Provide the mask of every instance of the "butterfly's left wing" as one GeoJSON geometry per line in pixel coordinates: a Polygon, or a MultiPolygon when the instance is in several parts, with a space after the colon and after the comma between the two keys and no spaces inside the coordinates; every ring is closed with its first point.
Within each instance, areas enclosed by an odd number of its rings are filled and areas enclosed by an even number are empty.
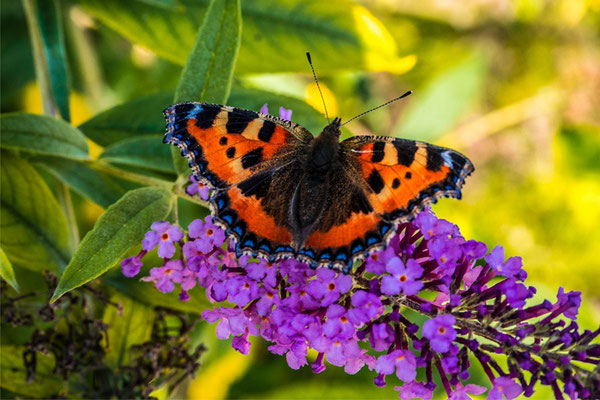
{"type": "Polygon", "coordinates": [[[292,234],[286,225],[288,207],[286,201],[292,196],[293,188],[284,189],[295,181],[293,174],[297,153],[314,138],[306,129],[292,122],[264,114],[228,106],[192,102],[172,105],[163,112],[167,121],[167,132],[163,141],[178,146],[187,158],[195,176],[213,190],[210,201],[211,211],[214,221],[224,229],[229,237],[235,240],[238,253],[260,255],[266,258],[275,258],[283,254],[288,256],[294,253],[290,246],[292,234]]]}

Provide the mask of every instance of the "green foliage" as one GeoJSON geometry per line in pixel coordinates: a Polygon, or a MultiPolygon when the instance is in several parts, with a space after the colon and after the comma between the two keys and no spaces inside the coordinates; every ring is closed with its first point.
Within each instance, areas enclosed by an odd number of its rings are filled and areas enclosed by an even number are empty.
{"type": "Polygon", "coordinates": [[[12,113],[0,116],[0,129],[2,133],[0,140],[0,144],[2,148],[14,149],[35,154],[49,155],[81,160],[88,159],[88,146],[84,136],[79,130],[60,120],[48,116],[28,114],[12,113]]]}
{"type": "Polygon", "coordinates": [[[101,275],[122,259],[126,251],[140,243],[153,222],[163,220],[168,214],[172,205],[172,195],[166,190],[158,188],[140,188],[127,193],[117,202],[108,208],[96,224],[93,230],[86,234],[61,277],[56,290],[52,297],[51,301],[55,301],[65,293],[84,284],[101,275]]]}
{"type": "Polygon", "coordinates": [[[42,355],[37,358],[37,368],[36,379],[29,384],[25,384],[26,380],[26,372],[23,363],[23,348],[15,346],[2,346],[0,353],[0,379],[2,382],[2,388],[9,390],[21,397],[36,398],[48,398],[56,394],[62,386],[61,377],[51,372],[54,366],[54,357],[50,355],[42,355]]]}
{"type": "Polygon", "coordinates": [[[231,87],[234,69],[239,49],[242,26],[240,6],[240,0],[219,0],[212,1],[205,16],[204,21],[197,34],[195,43],[184,67],[174,98],[175,103],[187,101],[200,101],[219,104],[224,104],[227,100],[231,87]]]}
{"type": "Polygon", "coordinates": [[[0,163],[1,232],[0,239],[1,246],[11,261],[29,269],[40,271],[45,268],[58,272],[66,266],[70,257],[68,241],[68,228],[65,216],[51,190],[34,168],[26,161],[6,152],[2,152],[0,163]]]}
{"type": "Polygon", "coordinates": [[[70,121],[69,102],[69,96],[70,86],[64,40],[64,32],[61,11],[59,6],[60,0],[22,0],[26,12],[32,46],[35,54],[34,60],[39,84],[45,94],[43,103],[45,112],[52,115],[59,113],[65,120],[70,121]]]}
{"type": "Polygon", "coordinates": [[[167,172],[173,172],[173,165],[169,158],[170,156],[170,149],[162,141],[163,135],[147,135],[143,137],[135,137],[123,140],[106,147],[100,156],[102,160],[113,163],[121,164],[167,172]]]}
{"type": "Polygon", "coordinates": [[[0,277],[10,284],[13,289],[18,292],[19,288],[14,272],[12,265],[10,261],[1,247],[0,249],[0,277]]]}
{"type": "Polygon", "coordinates": [[[120,304],[121,308],[109,307],[105,309],[103,320],[108,326],[107,336],[111,351],[107,354],[106,361],[108,365],[114,368],[128,364],[130,360],[129,348],[133,345],[139,345],[150,339],[151,329],[154,317],[151,308],[121,295],[116,295],[111,298],[112,302],[120,304]]]}
{"type": "MultiPolygon", "coordinates": [[[[240,73],[291,72],[306,72],[306,61],[298,56],[308,50],[322,65],[321,73],[325,74],[343,69],[359,70],[363,69],[393,71],[398,60],[395,44],[383,26],[365,9],[347,0],[336,0],[324,2],[319,0],[289,0],[274,2],[267,0],[241,1],[244,23],[239,60],[236,69],[240,73]]],[[[78,4],[107,25],[132,41],[153,50],[156,54],[180,65],[184,65],[193,46],[197,31],[207,11],[208,0],[195,0],[178,3],[174,7],[171,3],[135,0],[125,3],[118,0],[77,0],[78,4]]]]}
{"type": "Polygon", "coordinates": [[[108,175],[98,171],[85,163],[57,158],[49,158],[36,159],[40,167],[48,171],[58,179],[75,191],[104,208],[108,207],[115,202],[125,194],[126,190],[124,186],[115,179],[108,175]]]}
{"type": "Polygon", "coordinates": [[[165,122],[161,112],[172,103],[173,95],[173,92],[163,92],[138,98],[134,100],[116,106],[96,115],[78,127],[89,139],[102,146],[108,146],[123,140],[150,134],[159,134],[164,130],[165,122]]]}

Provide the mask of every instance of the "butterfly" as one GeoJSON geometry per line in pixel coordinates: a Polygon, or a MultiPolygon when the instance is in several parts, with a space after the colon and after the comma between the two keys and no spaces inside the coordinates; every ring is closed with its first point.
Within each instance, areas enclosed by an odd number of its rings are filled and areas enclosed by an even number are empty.
{"type": "Polygon", "coordinates": [[[453,150],[413,140],[376,136],[359,136],[340,141],[341,120],[335,117],[316,138],[302,126],[287,120],[248,110],[222,105],[188,102],[170,106],[163,112],[167,123],[164,142],[178,145],[197,179],[211,188],[210,207],[214,222],[225,230],[239,255],[257,256],[272,261],[288,258],[295,258],[314,267],[327,267],[349,272],[354,262],[384,248],[401,222],[409,221],[428,204],[442,197],[460,198],[465,179],[474,169],[472,163],[463,155],[453,150]]]}

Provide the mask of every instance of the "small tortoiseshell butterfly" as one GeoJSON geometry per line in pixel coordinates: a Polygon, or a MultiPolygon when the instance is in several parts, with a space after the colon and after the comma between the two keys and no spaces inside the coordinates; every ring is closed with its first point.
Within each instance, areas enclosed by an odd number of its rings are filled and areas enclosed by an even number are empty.
{"type": "Polygon", "coordinates": [[[195,176],[211,188],[210,206],[214,221],[234,240],[237,253],[261,257],[271,261],[293,257],[314,267],[323,266],[349,271],[354,261],[365,258],[369,253],[384,248],[399,223],[410,220],[428,204],[442,197],[461,197],[461,188],[465,179],[473,170],[473,165],[466,157],[456,151],[417,141],[389,137],[361,136],[339,141],[341,120],[337,117],[316,137],[300,125],[273,116],[228,106],[189,102],[172,105],[164,111],[168,129],[163,142],[175,144],[187,158],[195,176]]]}

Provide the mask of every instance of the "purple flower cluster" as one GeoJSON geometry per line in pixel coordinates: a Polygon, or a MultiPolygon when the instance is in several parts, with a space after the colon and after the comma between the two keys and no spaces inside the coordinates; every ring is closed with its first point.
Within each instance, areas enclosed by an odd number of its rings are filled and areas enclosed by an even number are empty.
{"type": "Polygon", "coordinates": [[[158,246],[158,255],[166,261],[141,280],[152,282],[161,292],[169,292],[180,286],[182,300],[189,299],[188,290],[197,285],[204,289],[209,300],[216,303],[228,301],[202,313],[204,320],[217,324],[217,336],[222,339],[232,338],[232,346],[244,355],[250,351],[250,336],[260,336],[271,343],[269,351],[285,357],[289,367],[296,369],[309,364],[315,373],[322,372],[329,365],[343,367],[346,373],[354,374],[365,366],[375,372],[374,384],[384,386],[389,375],[395,375],[403,384],[395,387],[401,399],[430,399],[435,388],[434,373],[438,375],[449,398],[464,399],[486,392],[488,388],[467,383],[472,362],[480,363],[491,384],[487,398],[497,399],[531,395],[537,383],[551,386],[557,398],[592,398],[600,396],[600,379],[597,372],[600,355],[600,345],[592,343],[600,330],[580,332],[575,321],[581,298],[579,292],[566,292],[560,288],[555,302],[546,301],[536,305],[527,305],[536,289],[525,285],[526,274],[519,257],[504,258],[504,250],[497,245],[488,255],[486,244],[463,238],[455,225],[437,218],[429,211],[424,211],[412,222],[401,225],[385,250],[372,254],[347,275],[326,269],[313,270],[295,259],[284,260],[275,264],[245,256],[238,259],[225,241],[225,234],[207,218],[192,222],[185,237],[180,229],[165,222],[156,222],[144,240],[142,250],[137,256],[123,260],[122,266],[125,276],[136,276],[146,253],[158,246]],[[420,326],[407,319],[404,309],[415,311],[429,318],[420,326]],[[307,360],[308,349],[316,350],[315,360],[307,360]],[[504,355],[506,362],[504,368],[493,355],[504,355]],[[174,257],[176,244],[182,248],[181,255],[174,257]],[[424,380],[416,380],[419,369],[424,371],[424,380]],[[580,365],[596,366],[595,372],[580,365]]]}

